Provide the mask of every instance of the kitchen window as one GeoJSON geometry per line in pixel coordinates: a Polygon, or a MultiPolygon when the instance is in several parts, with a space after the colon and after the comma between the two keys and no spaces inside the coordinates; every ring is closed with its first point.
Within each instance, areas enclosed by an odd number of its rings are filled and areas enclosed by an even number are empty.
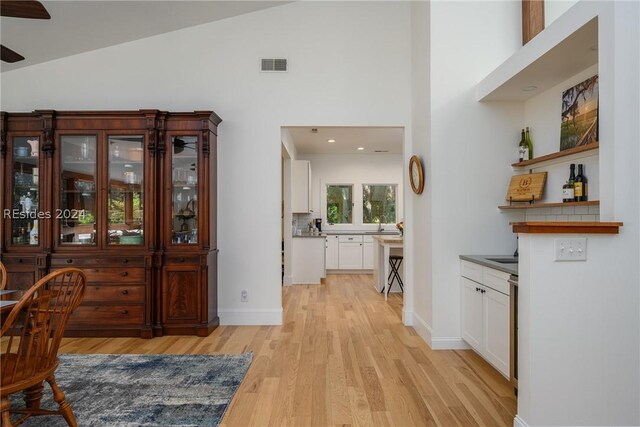
{"type": "Polygon", "coordinates": [[[352,224],[353,220],[352,216],[353,212],[353,185],[327,185],[326,198],[326,211],[327,223],[332,224],[352,224]]]}
{"type": "Polygon", "coordinates": [[[393,184],[363,184],[363,224],[392,224],[396,223],[396,205],[397,185],[393,184]]]}

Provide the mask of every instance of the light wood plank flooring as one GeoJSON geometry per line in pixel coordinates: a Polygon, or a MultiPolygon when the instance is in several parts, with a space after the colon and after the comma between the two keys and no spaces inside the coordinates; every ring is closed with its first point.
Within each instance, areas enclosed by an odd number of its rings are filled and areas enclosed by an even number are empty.
{"type": "Polygon", "coordinates": [[[217,328],[208,338],[186,337],[163,337],[150,340],[122,338],[106,339],[65,339],[59,351],[67,353],[154,353],[177,354],[254,352],[254,360],[223,421],[223,426],[432,426],[512,426],[516,410],[516,400],[507,381],[472,351],[431,351],[413,330],[401,324],[402,298],[397,294],[391,294],[388,303],[374,290],[371,275],[336,275],[328,277],[325,285],[315,286],[300,285],[283,288],[284,324],[280,326],[247,327],[229,326],[217,328]]]}

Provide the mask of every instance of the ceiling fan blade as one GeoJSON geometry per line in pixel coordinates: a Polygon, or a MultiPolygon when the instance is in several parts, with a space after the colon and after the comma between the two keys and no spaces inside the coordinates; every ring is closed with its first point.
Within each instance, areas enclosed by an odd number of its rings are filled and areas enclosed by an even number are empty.
{"type": "Polygon", "coordinates": [[[0,0],[0,16],[33,19],[50,19],[51,17],[42,3],[34,0],[0,0]]]}
{"type": "Polygon", "coordinates": [[[3,45],[0,45],[0,60],[5,61],[3,62],[13,63],[21,61],[25,59],[24,57],[3,45]]]}

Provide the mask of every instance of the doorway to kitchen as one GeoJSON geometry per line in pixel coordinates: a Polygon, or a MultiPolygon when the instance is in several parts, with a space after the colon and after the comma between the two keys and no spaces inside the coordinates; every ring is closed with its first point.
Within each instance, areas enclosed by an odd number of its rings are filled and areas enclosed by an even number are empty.
{"type": "Polygon", "coordinates": [[[402,229],[404,214],[404,127],[342,127],[320,126],[289,126],[281,128],[282,144],[282,207],[283,285],[318,285],[324,283],[330,275],[333,284],[358,278],[376,289],[383,301],[387,292],[403,294],[405,269],[402,229]]]}

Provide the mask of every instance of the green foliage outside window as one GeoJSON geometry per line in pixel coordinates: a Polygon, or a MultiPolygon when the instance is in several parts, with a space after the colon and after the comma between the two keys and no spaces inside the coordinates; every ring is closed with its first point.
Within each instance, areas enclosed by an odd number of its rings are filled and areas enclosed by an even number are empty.
{"type": "Polygon", "coordinates": [[[352,196],[352,185],[327,185],[327,222],[330,224],[352,224],[352,210],[353,205],[352,196]]]}
{"type": "Polygon", "coordinates": [[[381,223],[385,224],[396,223],[396,185],[371,185],[365,184],[363,187],[363,224],[374,224],[381,223]]]}

